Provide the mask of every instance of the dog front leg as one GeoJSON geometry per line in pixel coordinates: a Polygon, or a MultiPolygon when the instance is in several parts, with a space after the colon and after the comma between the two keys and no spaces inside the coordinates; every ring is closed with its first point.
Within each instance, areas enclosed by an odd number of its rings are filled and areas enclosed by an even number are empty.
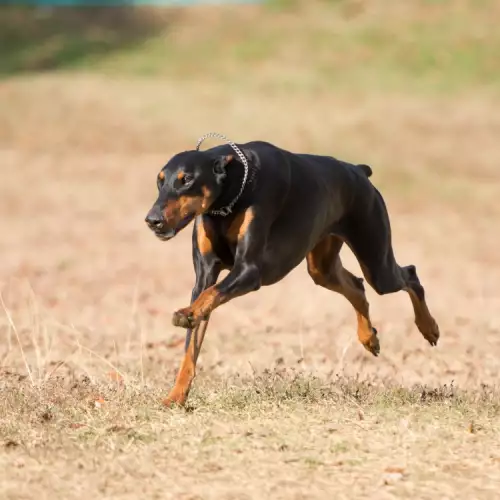
{"type": "Polygon", "coordinates": [[[176,326],[187,328],[194,328],[217,307],[235,298],[259,289],[261,285],[260,270],[256,264],[248,263],[243,263],[234,267],[226,277],[218,284],[207,288],[189,307],[179,310],[174,313],[172,322],[176,326]]]}
{"type": "MultiPolygon", "coordinates": [[[[196,365],[199,354],[208,325],[209,319],[209,313],[200,323],[193,328],[189,328],[186,333],[185,352],[174,386],[162,404],[169,407],[175,404],[184,405],[189,393],[191,386],[196,374],[196,365]]],[[[213,265],[201,270],[197,275],[196,283],[193,289],[191,303],[193,304],[207,288],[215,284],[220,273],[221,268],[218,262],[213,265]]]]}
{"type": "Polygon", "coordinates": [[[270,217],[260,217],[253,207],[246,209],[241,218],[237,233],[237,245],[234,266],[226,277],[219,283],[206,289],[190,306],[174,313],[172,322],[176,326],[187,328],[192,328],[199,324],[205,316],[209,314],[220,305],[240,296],[259,289],[261,285],[261,263],[271,221],[270,217]]]}

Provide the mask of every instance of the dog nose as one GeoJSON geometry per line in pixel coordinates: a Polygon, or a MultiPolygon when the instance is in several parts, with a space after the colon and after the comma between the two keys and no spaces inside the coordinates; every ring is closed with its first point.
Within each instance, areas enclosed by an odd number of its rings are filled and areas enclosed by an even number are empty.
{"type": "Polygon", "coordinates": [[[159,229],[163,227],[164,221],[162,217],[159,214],[151,213],[149,214],[148,214],[145,220],[149,227],[153,228],[154,229],[159,229]]]}

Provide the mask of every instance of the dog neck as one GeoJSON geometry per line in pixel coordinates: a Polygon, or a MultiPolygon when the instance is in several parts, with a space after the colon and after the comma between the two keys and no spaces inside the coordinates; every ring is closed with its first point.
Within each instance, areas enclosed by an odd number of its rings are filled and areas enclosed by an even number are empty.
{"type": "MultiPolygon", "coordinates": [[[[227,175],[223,181],[221,194],[216,199],[210,208],[209,214],[221,216],[223,215],[211,212],[222,210],[231,205],[238,196],[242,187],[245,175],[245,167],[239,158],[235,157],[226,168],[227,175]]],[[[231,211],[234,211],[245,205],[249,193],[254,189],[257,171],[257,168],[253,161],[248,157],[250,155],[246,155],[248,163],[248,175],[241,195],[236,202],[231,211]]]]}

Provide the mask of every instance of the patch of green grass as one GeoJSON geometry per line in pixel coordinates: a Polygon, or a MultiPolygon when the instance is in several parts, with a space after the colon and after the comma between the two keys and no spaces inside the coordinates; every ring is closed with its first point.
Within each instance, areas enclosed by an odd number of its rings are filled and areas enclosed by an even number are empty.
{"type": "Polygon", "coordinates": [[[431,22],[424,20],[411,21],[396,31],[387,30],[381,25],[369,26],[357,33],[352,43],[353,47],[365,47],[372,51],[367,64],[378,67],[381,73],[385,73],[394,80],[399,79],[408,81],[413,78],[441,90],[454,90],[458,88],[484,84],[498,85],[500,64],[500,34],[491,24],[477,25],[471,30],[471,24],[466,22],[465,14],[452,14],[450,18],[443,17],[431,22]]]}
{"type": "Polygon", "coordinates": [[[167,20],[160,23],[144,9],[135,9],[128,7],[59,7],[51,8],[25,7],[2,7],[0,19],[0,75],[9,75],[18,73],[46,71],[84,67],[91,67],[96,61],[117,50],[129,48],[156,35],[159,30],[163,31],[168,25],[167,20]]]}
{"type": "Polygon", "coordinates": [[[334,87],[454,91],[479,86],[500,90],[500,33],[494,21],[500,11],[492,1],[477,2],[466,0],[460,3],[417,1],[406,11],[396,4],[376,3],[370,6],[346,0],[329,2],[314,1],[304,5],[293,2],[274,1],[253,11],[250,17],[246,17],[246,7],[200,11],[195,8],[182,10],[182,16],[168,16],[163,12],[164,21],[153,21],[140,10],[128,11],[122,24],[128,26],[128,31],[111,22],[96,28],[90,22],[80,23],[73,33],[69,28],[75,21],[53,13],[54,19],[31,20],[30,30],[23,30],[18,18],[1,37],[4,47],[0,59],[0,72],[5,74],[34,70],[77,69],[89,71],[182,79],[225,80],[235,85],[264,85],[276,88],[293,85],[306,86],[309,90],[334,87]],[[210,13],[206,18],[200,12],[210,13]]]}

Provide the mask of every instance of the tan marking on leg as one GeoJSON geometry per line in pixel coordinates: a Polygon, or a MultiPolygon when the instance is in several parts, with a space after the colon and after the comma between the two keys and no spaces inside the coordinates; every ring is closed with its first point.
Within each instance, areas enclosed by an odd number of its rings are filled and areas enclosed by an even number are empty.
{"type": "Polygon", "coordinates": [[[426,340],[432,345],[436,345],[440,335],[439,328],[436,321],[432,316],[428,308],[426,301],[420,299],[415,291],[409,287],[405,288],[405,290],[409,295],[413,306],[415,318],[415,324],[426,340]]]}
{"type": "Polygon", "coordinates": [[[230,241],[235,242],[243,238],[247,231],[251,223],[254,218],[254,213],[251,207],[241,213],[237,214],[230,226],[227,232],[227,237],[230,241]]]}
{"type": "Polygon", "coordinates": [[[369,305],[364,291],[358,288],[354,284],[354,280],[358,279],[342,266],[338,271],[340,287],[337,291],[343,295],[349,301],[356,311],[357,321],[357,333],[360,343],[372,354],[377,355],[380,349],[377,334],[371,323],[369,315],[369,305]]]}
{"type": "Polygon", "coordinates": [[[357,318],[357,334],[360,342],[371,354],[378,355],[380,348],[378,338],[375,330],[372,326],[369,314],[369,307],[364,290],[356,283],[360,280],[343,267],[339,256],[339,252],[343,242],[335,237],[327,237],[318,244],[307,256],[308,271],[316,284],[335,292],[342,294],[351,304],[355,310],[357,318]]]}
{"type": "Polygon", "coordinates": [[[209,314],[217,307],[223,302],[223,297],[216,288],[216,286],[212,286],[204,291],[194,302],[189,309],[195,318],[200,318],[205,316],[209,314]]]}
{"type": "Polygon", "coordinates": [[[212,243],[208,235],[204,226],[203,222],[199,222],[197,225],[197,242],[199,250],[202,255],[207,255],[213,251],[212,243]]]}
{"type": "Polygon", "coordinates": [[[172,321],[175,326],[186,328],[194,328],[217,307],[224,302],[224,298],[214,285],[206,290],[188,307],[177,310],[179,311],[174,312],[172,321]]]}
{"type": "Polygon", "coordinates": [[[182,361],[176,379],[174,386],[163,403],[165,406],[170,407],[176,404],[183,406],[187,398],[193,381],[196,375],[196,364],[208,325],[209,320],[208,318],[200,323],[192,332],[190,342],[182,361]]]}

